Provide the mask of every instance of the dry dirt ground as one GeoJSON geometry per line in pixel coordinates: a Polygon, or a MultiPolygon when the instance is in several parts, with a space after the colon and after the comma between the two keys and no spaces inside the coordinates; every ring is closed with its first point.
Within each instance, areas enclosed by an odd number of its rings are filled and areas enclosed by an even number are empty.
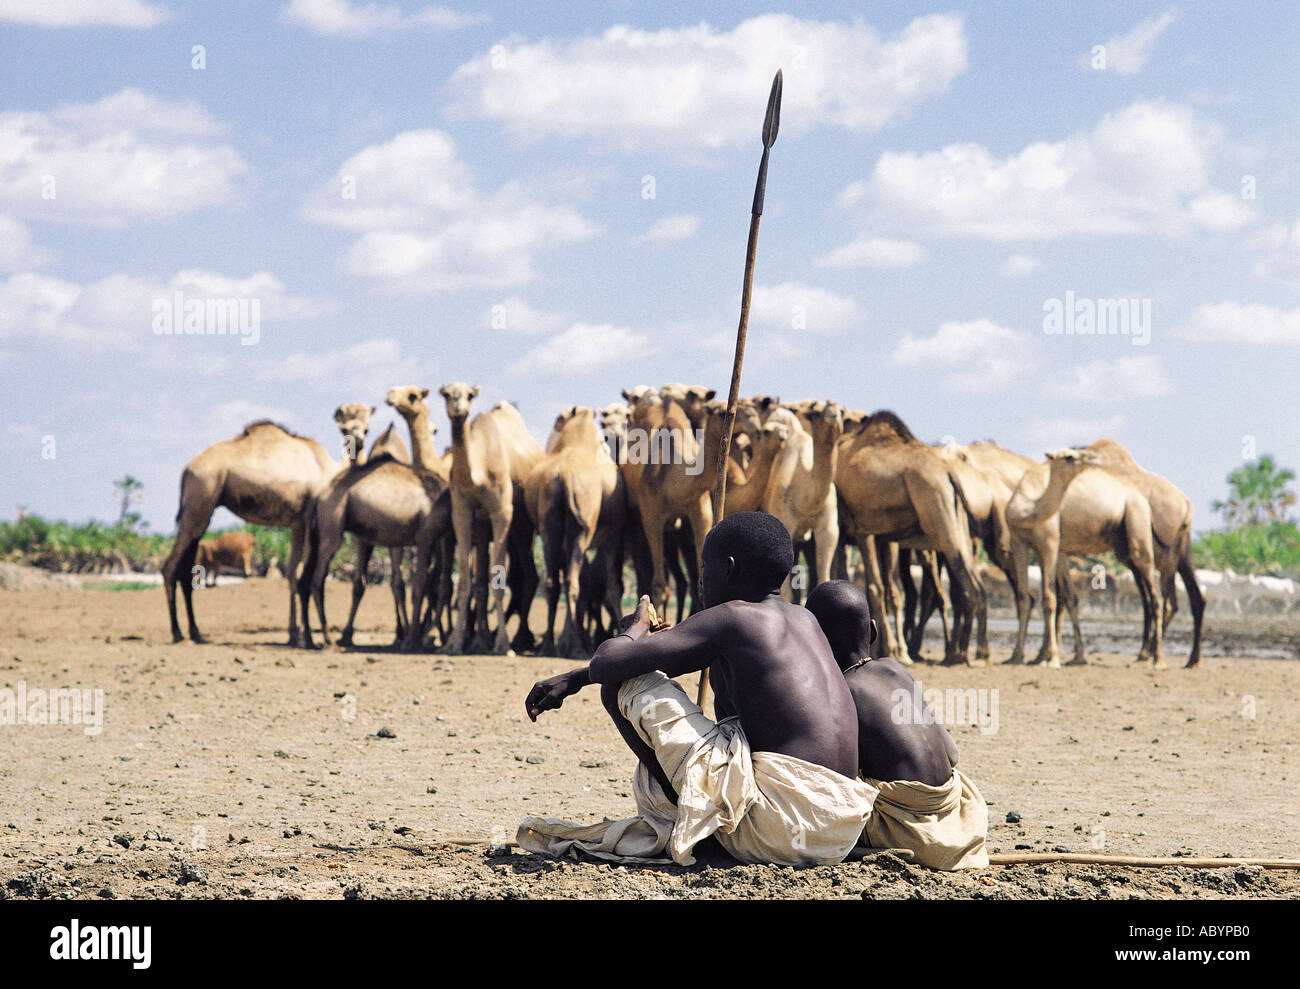
{"type": "MultiPolygon", "coordinates": [[[[290,651],[284,643],[287,596],[283,580],[256,579],[196,593],[196,609],[210,645],[171,644],[161,590],[0,590],[0,688],[103,690],[103,731],[84,725],[0,725],[0,896],[86,898],[408,898],[1081,898],[1300,897],[1300,873],[1243,868],[1154,870],[1054,864],[994,867],[979,873],[939,874],[884,854],[866,862],[799,870],[771,867],[632,868],[540,858],[506,847],[522,817],[535,812],[585,822],[632,814],[630,756],[605,720],[595,692],[581,694],[534,726],[523,713],[523,698],[532,681],[572,665],[557,658],[411,655],[390,651],[391,597],[380,587],[368,593],[360,615],[359,649],[322,652],[290,651]]],[[[1183,653],[1173,652],[1169,671],[1132,668],[1126,655],[1099,654],[1086,669],[914,667],[922,686],[990,691],[985,725],[952,725],[964,770],[977,781],[991,806],[990,848],[1156,855],[1300,857],[1300,750],[1293,734],[1300,719],[1300,664],[1292,660],[1212,656],[1193,672],[1179,669],[1183,653]]],[[[335,622],[345,616],[348,587],[331,583],[327,602],[335,622]]]]}

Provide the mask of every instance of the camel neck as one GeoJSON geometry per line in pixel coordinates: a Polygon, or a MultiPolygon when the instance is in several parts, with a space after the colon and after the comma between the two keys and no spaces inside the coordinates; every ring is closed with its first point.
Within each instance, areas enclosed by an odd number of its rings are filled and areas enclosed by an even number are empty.
{"type": "Polygon", "coordinates": [[[414,416],[407,419],[414,465],[426,470],[434,470],[442,463],[435,449],[427,408],[416,411],[414,416]]]}
{"type": "Polygon", "coordinates": [[[459,483],[478,483],[475,479],[478,472],[475,454],[469,441],[467,422],[468,416],[451,418],[452,456],[452,473],[459,483]]]}

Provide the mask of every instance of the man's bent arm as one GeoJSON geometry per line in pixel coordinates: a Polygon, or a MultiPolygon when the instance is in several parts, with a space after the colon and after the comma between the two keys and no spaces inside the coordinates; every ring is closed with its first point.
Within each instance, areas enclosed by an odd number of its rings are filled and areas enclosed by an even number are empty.
{"type": "Polygon", "coordinates": [[[657,670],[672,678],[703,669],[715,660],[732,626],[731,610],[724,605],[699,612],[674,627],[652,635],[636,636],[636,625],[626,634],[606,641],[595,652],[586,670],[588,682],[605,684],[622,682],[633,677],[657,670]]]}

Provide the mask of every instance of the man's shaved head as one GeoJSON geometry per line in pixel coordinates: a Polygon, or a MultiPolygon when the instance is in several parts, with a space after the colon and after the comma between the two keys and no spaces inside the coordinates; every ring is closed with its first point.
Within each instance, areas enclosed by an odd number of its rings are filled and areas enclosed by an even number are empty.
{"type": "Polygon", "coordinates": [[[856,583],[848,580],[830,580],[817,585],[808,596],[806,607],[816,618],[831,646],[837,662],[843,670],[855,661],[854,657],[865,658],[869,655],[869,647],[875,636],[875,629],[866,595],[856,583]]]}
{"type": "Polygon", "coordinates": [[[784,524],[773,516],[762,512],[739,512],[729,515],[711,529],[706,538],[703,551],[704,569],[701,578],[706,606],[732,599],[764,595],[779,589],[792,570],[794,563],[793,545],[784,524]]]}

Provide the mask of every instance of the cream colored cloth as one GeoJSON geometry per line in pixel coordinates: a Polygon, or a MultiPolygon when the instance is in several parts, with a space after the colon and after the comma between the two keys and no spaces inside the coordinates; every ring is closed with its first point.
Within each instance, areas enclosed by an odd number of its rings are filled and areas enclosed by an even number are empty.
{"type": "Polygon", "coordinates": [[[577,858],[581,853],[616,862],[693,864],[692,847],[713,833],[725,850],[741,862],[796,865],[838,863],[852,850],[871,813],[876,787],[793,757],[769,752],[752,752],[738,720],[733,717],[714,724],[674,681],[656,671],[622,683],[617,700],[623,714],[653,750],[679,797],[675,807],[645,765],[639,762],[632,782],[638,814],[635,818],[584,826],[553,818],[527,817],[516,834],[519,845],[530,851],[577,858]]]}
{"type": "Polygon", "coordinates": [[[967,868],[986,868],[989,863],[985,845],[988,826],[988,811],[986,803],[975,783],[956,768],[947,784],[937,787],[914,781],[867,781],[878,790],[873,812],[863,832],[862,844],[877,848],[904,848],[913,850],[917,862],[935,869],[949,871],[967,868]]]}

